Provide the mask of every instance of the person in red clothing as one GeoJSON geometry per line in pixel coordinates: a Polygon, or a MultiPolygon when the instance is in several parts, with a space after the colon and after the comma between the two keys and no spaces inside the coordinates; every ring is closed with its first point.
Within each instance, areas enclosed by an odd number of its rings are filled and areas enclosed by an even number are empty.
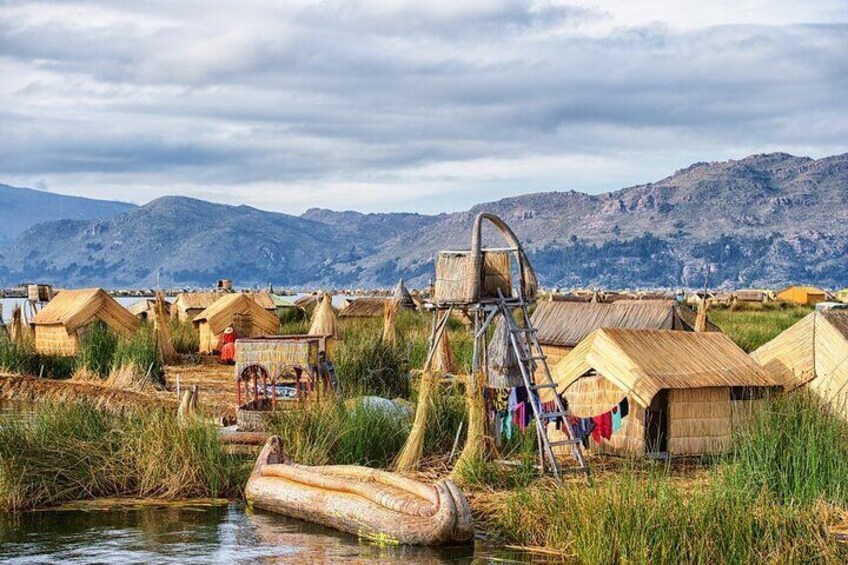
{"type": "Polygon", "coordinates": [[[225,329],[221,337],[219,347],[220,355],[219,359],[221,363],[228,364],[235,364],[235,342],[237,338],[236,334],[232,326],[225,329]]]}

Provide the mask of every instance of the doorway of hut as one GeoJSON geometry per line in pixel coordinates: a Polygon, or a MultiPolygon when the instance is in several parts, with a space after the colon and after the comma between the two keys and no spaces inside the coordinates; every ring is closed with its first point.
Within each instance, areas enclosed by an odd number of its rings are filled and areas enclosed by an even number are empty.
{"type": "Polygon", "coordinates": [[[654,397],[645,413],[645,433],[646,435],[645,440],[646,456],[651,458],[664,459],[668,458],[669,405],[669,392],[666,388],[658,392],[654,397]]]}

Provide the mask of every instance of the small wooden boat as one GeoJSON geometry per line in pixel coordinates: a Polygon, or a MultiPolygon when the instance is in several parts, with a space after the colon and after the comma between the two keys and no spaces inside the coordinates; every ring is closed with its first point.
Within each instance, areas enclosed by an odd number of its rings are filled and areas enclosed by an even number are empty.
{"type": "Polygon", "coordinates": [[[413,545],[439,545],[470,541],[474,534],[470,508],[463,494],[451,480],[441,480],[431,486],[393,473],[357,466],[305,466],[291,462],[283,451],[279,437],[271,436],[263,447],[245,489],[246,498],[252,506],[366,537],[413,545]]]}

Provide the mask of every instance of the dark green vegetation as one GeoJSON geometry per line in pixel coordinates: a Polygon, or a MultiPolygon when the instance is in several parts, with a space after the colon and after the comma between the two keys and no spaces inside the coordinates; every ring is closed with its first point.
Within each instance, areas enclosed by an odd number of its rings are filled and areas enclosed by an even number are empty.
{"type": "Polygon", "coordinates": [[[37,408],[32,419],[14,420],[0,425],[0,510],[18,510],[82,499],[122,496],[158,498],[217,497],[238,497],[251,462],[224,453],[213,426],[197,422],[180,426],[174,413],[146,410],[121,415],[107,414],[82,401],[37,408]]]}
{"type": "Polygon", "coordinates": [[[772,339],[811,312],[811,308],[791,305],[787,303],[774,303],[774,304],[720,308],[711,309],[709,313],[710,320],[715,323],[738,345],[747,352],[751,352],[772,339]]]}
{"type": "Polygon", "coordinates": [[[128,367],[132,367],[134,373],[140,375],[150,375],[150,380],[163,384],[165,376],[164,366],[158,351],[155,331],[152,324],[144,322],[131,337],[121,338],[100,321],[85,329],[81,336],[79,354],[75,357],[46,355],[36,352],[31,336],[19,343],[14,344],[7,340],[0,340],[0,370],[27,375],[41,375],[48,378],[65,379],[72,377],[77,371],[84,372],[86,376],[103,379],[107,378],[112,370],[128,367]]]}

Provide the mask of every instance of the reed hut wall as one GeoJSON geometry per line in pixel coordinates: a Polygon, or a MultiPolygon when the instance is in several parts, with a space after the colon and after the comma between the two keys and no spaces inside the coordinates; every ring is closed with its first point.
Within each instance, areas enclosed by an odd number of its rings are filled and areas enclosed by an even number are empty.
{"type": "Polygon", "coordinates": [[[64,325],[60,323],[56,324],[40,325],[35,328],[35,345],[36,351],[42,354],[52,355],[73,356],[79,354],[79,337],[76,332],[69,334],[64,325]]]}
{"type": "Polygon", "coordinates": [[[729,387],[706,387],[690,389],[674,389],[669,391],[668,432],[668,454],[677,456],[718,454],[728,452],[732,445],[732,417],[730,391],[729,387]]]}

